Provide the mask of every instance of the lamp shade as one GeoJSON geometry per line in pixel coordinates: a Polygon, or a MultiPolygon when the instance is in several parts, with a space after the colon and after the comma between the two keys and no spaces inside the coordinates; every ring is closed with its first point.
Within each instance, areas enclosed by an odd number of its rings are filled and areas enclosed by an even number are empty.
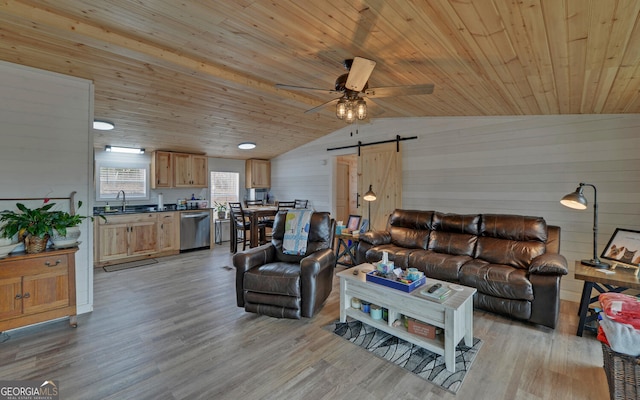
{"type": "Polygon", "coordinates": [[[369,202],[374,201],[377,199],[376,195],[372,190],[372,185],[370,185],[369,190],[364,194],[363,198],[364,200],[369,202]]]}
{"type": "Polygon", "coordinates": [[[578,187],[575,192],[570,193],[564,196],[561,200],[561,204],[567,207],[575,209],[583,210],[587,208],[588,203],[582,192],[582,187],[578,187]]]}

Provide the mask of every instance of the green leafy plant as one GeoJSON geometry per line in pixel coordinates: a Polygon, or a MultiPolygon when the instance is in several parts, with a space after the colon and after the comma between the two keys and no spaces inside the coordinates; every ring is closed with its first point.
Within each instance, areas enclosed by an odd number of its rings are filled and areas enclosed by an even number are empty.
{"type": "MultiPolygon", "coordinates": [[[[52,224],[52,228],[56,230],[61,236],[66,236],[67,228],[75,227],[80,225],[84,220],[88,218],[92,221],[95,219],[91,216],[84,216],[77,214],[71,215],[70,213],[63,211],[53,211],[51,220],[52,224]]],[[[78,201],[77,210],[83,205],[82,201],[78,201]]],[[[107,219],[103,215],[99,215],[99,217],[105,220],[107,219]]]]}
{"type": "Polygon", "coordinates": [[[226,212],[228,208],[228,205],[224,203],[222,203],[214,202],[214,208],[219,212],[226,212]]]}
{"type": "Polygon", "coordinates": [[[2,230],[2,237],[11,238],[18,234],[19,238],[30,235],[36,237],[43,238],[52,233],[53,219],[54,212],[49,211],[56,203],[50,203],[34,209],[30,209],[21,203],[16,203],[18,211],[10,210],[5,210],[0,213],[0,222],[4,223],[2,230]]]}

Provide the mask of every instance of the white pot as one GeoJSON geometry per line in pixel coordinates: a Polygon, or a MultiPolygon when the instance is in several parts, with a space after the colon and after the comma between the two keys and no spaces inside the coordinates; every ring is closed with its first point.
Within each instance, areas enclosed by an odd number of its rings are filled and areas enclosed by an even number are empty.
{"type": "Polygon", "coordinates": [[[0,237],[0,247],[3,246],[7,246],[11,244],[12,244],[13,241],[12,238],[4,238],[0,237]]]}
{"type": "Polygon", "coordinates": [[[66,232],[66,236],[61,236],[55,229],[50,238],[51,242],[53,243],[54,247],[69,247],[74,246],[78,243],[78,239],[81,233],[80,228],[76,226],[77,227],[73,227],[67,228],[66,232]]]}

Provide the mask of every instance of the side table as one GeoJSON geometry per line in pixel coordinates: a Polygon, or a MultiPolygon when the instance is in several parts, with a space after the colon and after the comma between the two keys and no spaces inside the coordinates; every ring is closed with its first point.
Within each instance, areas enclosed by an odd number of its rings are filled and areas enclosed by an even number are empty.
{"type": "Polygon", "coordinates": [[[347,266],[356,266],[356,249],[359,242],[359,236],[354,236],[351,234],[336,234],[335,236],[338,241],[336,249],[336,264],[339,264],[347,266]],[[339,262],[343,256],[347,256],[350,262],[350,263],[339,262]]]}
{"type": "Polygon", "coordinates": [[[636,289],[640,290],[640,278],[635,275],[635,270],[631,270],[619,267],[613,270],[607,269],[598,269],[588,266],[582,265],[580,261],[576,261],[574,277],[579,280],[583,280],[584,284],[579,309],[579,322],[577,332],[577,336],[582,336],[584,328],[592,329],[587,325],[597,319],[597,315],[587,315],[590,304],[597,302],[600,293],[613,292],[619,293],[629,289],[636,289]],[[591,294],[594,289],[599,292],[596,296],[592,297],[591,294]]]}

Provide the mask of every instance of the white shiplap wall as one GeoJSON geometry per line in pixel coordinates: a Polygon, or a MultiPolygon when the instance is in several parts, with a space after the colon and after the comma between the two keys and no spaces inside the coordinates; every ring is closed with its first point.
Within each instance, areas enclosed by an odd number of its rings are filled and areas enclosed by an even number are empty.
{"type": "Polygon", "coordinates": [[[598,253],[600,253],[616,227],[640,230],[640,114],[619,115],[584,115],[381,119],[359,126],[357,135],[354,127],[348,127],[272,160],[272,194],[277,198],[309,198],[316,209],[334,211],[335,156],[354,153],[355,149],[328,152],[327,148],[392,139],[397,135],[404,137],[417,136],[416,140],[402,141],[403,161],[403,208],[458,213],[503,213],[542,216],[548,223],[562,227],[561,252],[569,261],[570,273],[562,280],[562,298],[578,302],[583,282],[573,279],[573,264],[576,259],[588,258],[592,255],[593,190],[586,187],[584,192],[591,205],[586,211],[576,211],[561,206],[559,201],[562,196],[575,190],[579,182],[593,183],[598,188],[599,218],[599,238],[598,253]]]}
{"type": "MultiPolygon", "coordinates": [[[[93,84],[89,81],[0,61],[0,185],[2,198],[33,197],[68,197],[71,192],[76,191],[75,200],[84,202],[79,212],[85,216],[91,213],[91,203],[93,142],[91,134],[91,122],[93,118],[93,84]]],[[[76,254],[76,281],[78,313],[91,312],[93,303],[93,243],[92,226],[88,220],[81,225],[80,249],[76,254]]],[[[57,200],[55,209],[68,209],[68,202],[57,200]]],[[[1,203],[2,209],[15,208],[15,201],[1,203]]],[[[37,202],[29,206],[40,206],[37,202]]]]}

